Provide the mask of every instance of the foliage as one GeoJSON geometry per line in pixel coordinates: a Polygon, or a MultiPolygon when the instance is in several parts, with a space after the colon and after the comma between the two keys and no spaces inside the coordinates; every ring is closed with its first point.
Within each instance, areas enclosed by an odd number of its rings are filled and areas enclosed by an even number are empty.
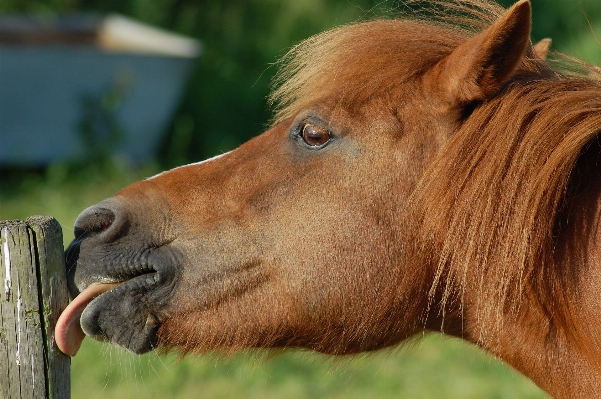
{"type": "Polygon", "coordinates": [[[118,116],[118,112],[126,96],[129,84],[124,81],[115,81],[113,85],[103,92],[100,96],[88,94],[82,96],[80,100],[83,109],[82,116],[78,128],[79,136],[83,144],[84,152],[83,156],[84,163],[89,163],[98,164],[110,159],[115,149],[125,138],[126,132],[121,126],[118,116]]]}

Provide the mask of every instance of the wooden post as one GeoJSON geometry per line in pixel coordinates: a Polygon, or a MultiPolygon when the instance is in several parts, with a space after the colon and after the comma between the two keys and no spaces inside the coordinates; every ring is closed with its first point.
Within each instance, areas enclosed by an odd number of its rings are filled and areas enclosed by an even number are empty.
{"type": "Polygon", "coordinates": [[[58,222],[52,217],[33,216],[24,221],[0,221],[0,399],[28,399],[32,398],[65,399],[70,398],[70,358],[59,351],[54,340],[54,328],[60,314],[68,304],[68,295],[64,262],[62,230],[58,222]]]}

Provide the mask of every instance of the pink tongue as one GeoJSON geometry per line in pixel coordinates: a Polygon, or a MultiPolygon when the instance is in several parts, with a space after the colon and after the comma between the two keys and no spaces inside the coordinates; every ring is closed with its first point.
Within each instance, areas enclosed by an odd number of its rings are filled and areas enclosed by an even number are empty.
{"type": "Polygon", "coordinates": [[[89,286],[76,297],[67,307],[60,316],[55,327],[55,340],[58,347],[62,352],[70,356],[75,356],[78,351],[85,336],[80,324],[80,318],[85,308],[94,298],[116,286],[119,283],[113,283],[109,284],[93,284],[89,286]]]}

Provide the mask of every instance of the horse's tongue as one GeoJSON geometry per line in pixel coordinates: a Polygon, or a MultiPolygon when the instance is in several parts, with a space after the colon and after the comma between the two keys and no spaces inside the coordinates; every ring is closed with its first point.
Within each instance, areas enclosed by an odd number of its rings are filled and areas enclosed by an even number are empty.
{"type": "Polygon", "coordinates": [[[80,324],[80,318],[85,308],[93,299],[117,285],[116,282],[111,284],[93,284],[89,286],[76,297],[66,308],[60,316],[55,327],[55,338],[58,348],[64,353],[70,356],[75,356],[78,351],[85,336],[80,324]]]}

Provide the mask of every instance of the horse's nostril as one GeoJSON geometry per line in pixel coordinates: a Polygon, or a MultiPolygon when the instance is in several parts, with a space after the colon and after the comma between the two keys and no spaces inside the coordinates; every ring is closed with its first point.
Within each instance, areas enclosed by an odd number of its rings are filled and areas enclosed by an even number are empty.
{"type": "Polygon", "coordinates": [[[123,234],[128,224],[126,214],[114,206],[108,207],[101,203],[84,210],[79,216],[76,221],[74,229],[74,234],[76,239],[82,238],[85,235],[89,236],[93,235],[97,235],[104,241],[109,242],[114,240],[123,234]]]}
{"type": "Polygon", "coordinates": [[[98,233],[103,231],[110,227],[115,218],[114,213],[108,209],[97,207],[92,207],[85,210],[77,219],[75,229],[87,233],[98,233]]]}

